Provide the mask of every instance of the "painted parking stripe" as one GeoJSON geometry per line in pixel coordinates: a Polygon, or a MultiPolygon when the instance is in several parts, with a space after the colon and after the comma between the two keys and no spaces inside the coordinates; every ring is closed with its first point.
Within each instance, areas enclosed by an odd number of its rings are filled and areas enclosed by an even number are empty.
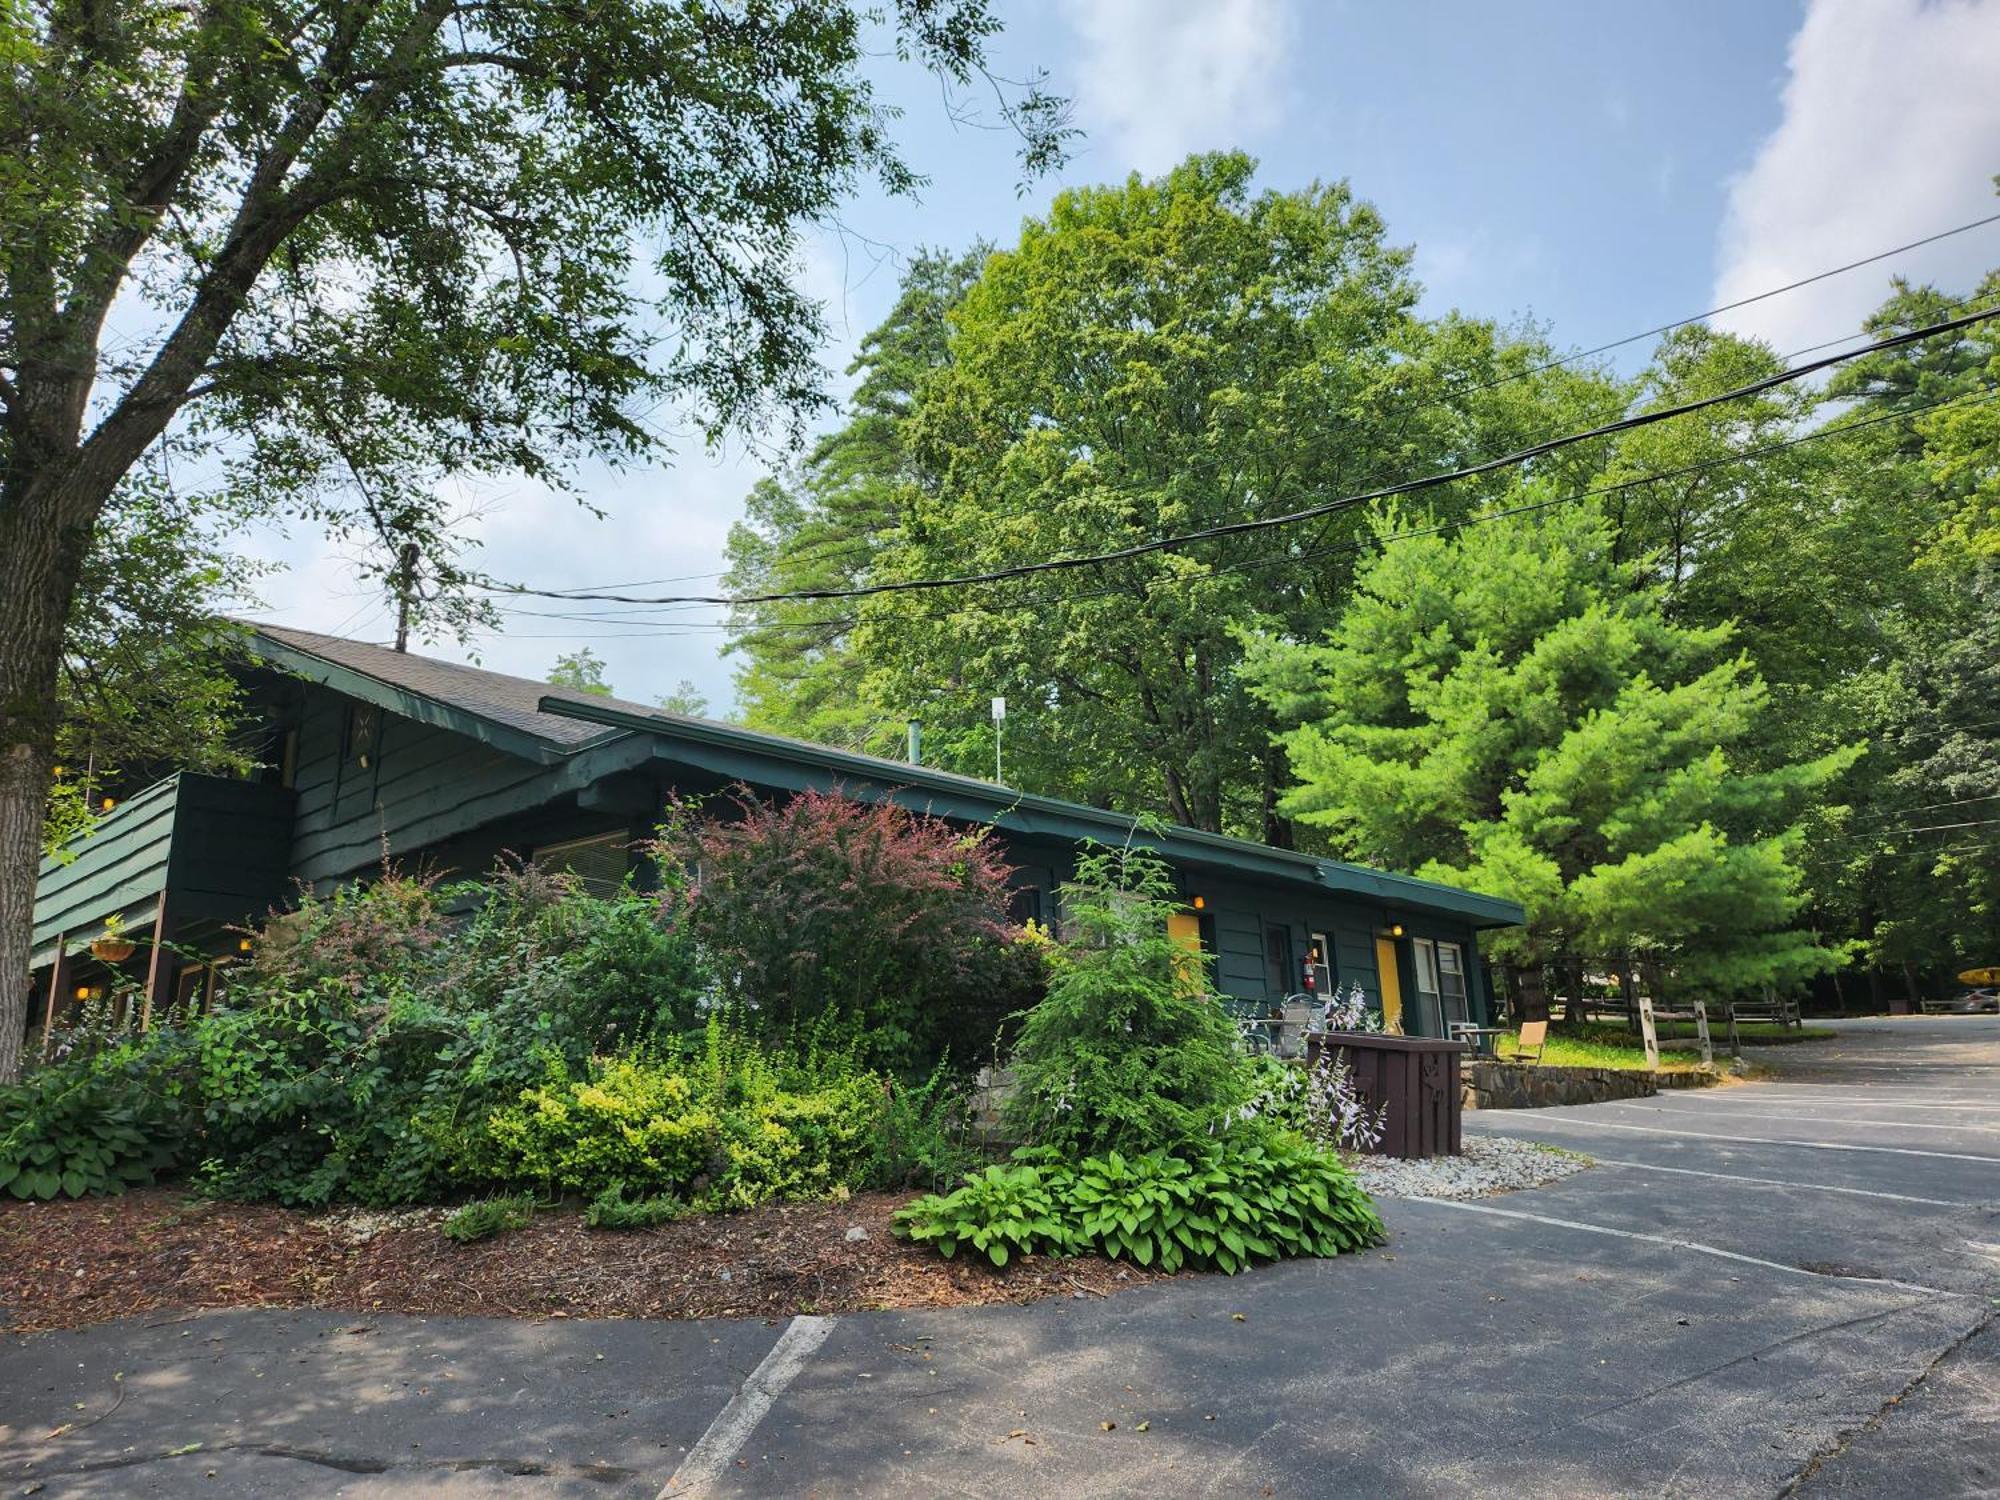
{"type": "Polygon", "coordinates": [[[1417,1197],[1404,1200],[1504,1218],[1534,1222],[1556,1227],[1678,1249],[1820,1281],[1837,1281],[1877,1286],[1934,1296],[1957,1297],[1973,1295],[1899,1280],[1816,1271],[1679,1238],[1627,1230],[1462,1200],[1417,1197]]]}
{"type": "MultiPolygon", "coordinates": [[[[1875,1109],[1890,1108],[1978,1113],[2000,1113],[2000,1105],[1990,1101],[1916,1102],[1909,1100],[1873,1098],[1859,1099],[1834,1095],[1806,1094],[1787,1095],[1767,1094],[1759,1090],[1749,1102],[1779,1105],[1821,1105],[1835,1109],[1866,1108],[1875,1109]]],[[[1705,1107],[1700,1100],[1689,1099],[1687,1108],[1697,1110],[1705,1107]]],[[[1662,1095],[1661,1104],[1666,1104],[1668,1100],[1662,1095]]]]}
{"type": "Polygon", "coordinates": [[[1978,1162],[2000,1166],[2000,1157],[1893,1147],[1744,1136],[1624,1124],[1593,1118],[1588,1120],[1560,1121],[1545,1119],[1535,1123],[1552,1124],[1574,1124],[1586,1130],[1615,1130],[1668,1136],[1682,1140],[1789,1146],[1812,1149],[1897,1155],[1978,1162]]]}
{"type": "Polygon", "coordinates": [[[1966,1209],[1982,1208],[1983,1204],[1954,1200],[1942,1200],[1905,1194],[1813,1183],[1806,1183],[1609,1158],[1593,1155],[1592,1159],[1600,1165],[1709,1178],[1729,1182],[1824,1192],[1924,1205],[1966,1209]]]}
{"type": "MultiPolygon", "coordinates": [[[[1683,1118],[1725,1118],[1780,1120],[1794,1120],[1802,1118],[1798,1113],[1779,1113],[1714,1109],[1676,1109],[1619,1101],[1622,1107],[1683,1118]]],[[[1922,1121],[1900,1121],[1871,1118],[1864,1121],[1813,1120],[1818,1124],[1846,1124],[1865,1129],[1900,1128],[1931,1131],[1936,1130],[1967,1131],[2000,1135],[2000,1126],[1938,1123],[1922,1121]]]]}
{"type": "Polygon", "coordinates": [[[824,1343],[838,1319],[831,1317],[800,1315],[793,1321],[689,1453],[655,1500],[669,1500],[692,1495],[721,1477],[778,1397],[801,1372],[812,1353],[824,1343]]]}

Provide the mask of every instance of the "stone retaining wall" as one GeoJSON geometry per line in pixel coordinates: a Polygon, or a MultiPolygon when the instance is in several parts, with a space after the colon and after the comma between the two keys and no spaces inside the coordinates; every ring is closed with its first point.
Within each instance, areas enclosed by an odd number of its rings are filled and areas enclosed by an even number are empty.
{"type": "Polygon", "coordinates": [[[1485,1109],[1536,1108],[1593,1103],[1654,1096],[1662,1088],[1700,1087],[1717,1081],[1714,1074],[1684,1069],[1663,1071],[1657,1075],[1635,1070],[1536,1065],[1482,1059],[1466,1061],[1461,1073],[1464,1107],[1485,1109]]]}

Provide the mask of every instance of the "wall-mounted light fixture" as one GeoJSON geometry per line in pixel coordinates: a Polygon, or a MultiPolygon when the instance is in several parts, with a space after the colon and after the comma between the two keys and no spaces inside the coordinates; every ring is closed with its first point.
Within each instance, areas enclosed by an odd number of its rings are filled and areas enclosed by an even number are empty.
{"type": "Polygon", "coordinates": [[[1206,902],[1204,896],[1197,894],[1192,897],[1191,902],[1193,909],[1200,911],[1206,909],[1206,902]]]}
{"type": "Polygon", "coordinates": [[[1400,922],[1392,924],[1389,930],[1391,937],[1399,939],[1405,935],[1405,928],[1400,922]]]}
{"type": "Polygon", "coordinates": [[[96,992],[93,987],[86,985],[76,987],[75,998],[82,1003],[95,998],[96,992]]]}
{"type": "Polygon", "coordinates": [[[247,937],[239,938],[237,946],[239,953],[247,954],[251,952],[253,944],[251,938],[247,937]]]}

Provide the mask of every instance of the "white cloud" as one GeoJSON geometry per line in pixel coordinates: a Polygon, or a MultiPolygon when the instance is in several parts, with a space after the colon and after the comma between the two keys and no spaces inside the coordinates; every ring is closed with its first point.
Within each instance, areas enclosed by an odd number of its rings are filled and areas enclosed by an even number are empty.
{"type": "Polygon", "coordinates": [[[1063,11],[1083,46],[1074,73],[1076,102],[1090,142],[1106,146],[1110,160],[1091,154],[1118,173],[1133,169],[1151,173],[1168,169],[1192,151],[1237,147],[1280,124],[1285,104],[1284,76],[1294,51],[1296,19],[1291,0],[1078,0],[1063,11]]]}
{"type": "MultiPolygon", "coordinates": [[[[2000,0],[1814,0],[1791,46],[1782,120],[1732,187],[1719,238],[1716,304],[1729,302],[2000,210],[1992,179],[2000,167],[2000,0]]],[[[1738,310],[1716,320],[1734,331],[1767,339],[1782,353],[1848,334],[1886,297],[1892,273],[1962,291],[2000,258],[2000,224],[1738,310]]]]}

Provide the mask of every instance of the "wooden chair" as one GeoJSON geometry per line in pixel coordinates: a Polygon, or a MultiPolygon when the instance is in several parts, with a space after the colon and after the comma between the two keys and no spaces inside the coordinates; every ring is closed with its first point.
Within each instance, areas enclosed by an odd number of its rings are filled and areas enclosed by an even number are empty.
{"type": "Polygon", "coordinates": [[[1523,1022],[1508,1060],[1541,1062],[1546,1043],[1548,1024],[1546,1020],[1523,1022]]]}

